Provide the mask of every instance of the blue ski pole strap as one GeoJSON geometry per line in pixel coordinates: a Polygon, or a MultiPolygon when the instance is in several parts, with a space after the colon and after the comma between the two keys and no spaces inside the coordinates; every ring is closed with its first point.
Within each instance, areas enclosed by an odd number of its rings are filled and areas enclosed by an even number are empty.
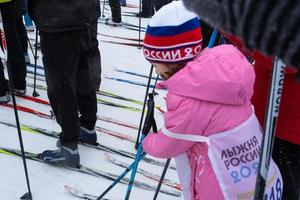
{"type": "Polygon", "coordinates": [[[147,108],[147,112],[143,127],[142,132],[142,133],[145,137],[150,131],[152,126],[154,132],[157,132],[156,121],[155,123],[154,114],[154,110],[155,106],[153,94],[151,92],[149,95],[148,93],[147,108]]]}

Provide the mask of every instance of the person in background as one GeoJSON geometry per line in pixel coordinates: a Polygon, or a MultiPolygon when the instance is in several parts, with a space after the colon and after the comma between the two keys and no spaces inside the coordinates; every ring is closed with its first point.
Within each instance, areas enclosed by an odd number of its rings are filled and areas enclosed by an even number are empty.
{"type": "Polygon", "coordinates": [[[100,90],[101,80],[101,71],[102,73],[101,64],[101,56],[100,51],[98,46],[99,44],[97,37],[98,33],[98,18],[97,18],[93,20],[92,26],[92,30],[90,31],[91,35],[91,43],[92,49],[90,55],[89,61],[90,71],[90,76],[92,84],[93,85],[94,85],[96,91],[98,91],[100,90]]]}
{"type": "Polygon", "coordinates": [[[120,25],[121,21],[122,23],[121,10],[121,5],[120,0],[109,0],[109,5],[111,9],[111,20],[109,17],[108,22],[109,23],[115,25],[120,25]]]}
{"type": "Polygon", "coordinates": [[[155,12],[154,9],[154,0],[142,0],[142,5],[141,12],[136,14],[136,17],[149,18],[149,17],[153,16],[154,12],[155,12]]]}
{"type": "Polygon", "coordinates": [[[24,25],[23,18],[23,16],[26,12],[26,2],[23,0],[15,0],[16,2],[17,20],[17,31],[19,35],[20,39],[21,45],[23,52],[26,64],[29,64],[30,62],[30,58],[28,52],[28,37],[26,29],[24,25]]]}
{"type": "Polygon", "coordinates": [[[100,18],[100,5],[98,0],[78,0],[71,3],[67,0],[28,0],[28,9],[30,17],[32,18],[40,34],[41,44],[41,48],[46,79],[48,97],[58,123],[61,127],[62,131],[60,138],[57,143],[58,150],[46,150],[41,153],[41,157],[46,163],[53,164],[63,165],[71,167],[78,167],[80,162],[78,143],[79,140],[89,144],[95,144],[97,140],[97,136],[95,130],[97,107],[95,87],[91,79],[91,68],[89,64],[91,54],[93,50],[94,46],[92,42],[93,37],[90,32],[95,31],[94,26],[95,19],[100,18]],[[46,2],[47,6],[44,6],[46,2]]]}
{"type": "MultiPolygon", "coordinates": [[[[14,91],[16,95],[24,95],[26,92],[26,67],[25,60],[21,44],[20,36],[18,30],[18,21],[21,15],[18,9],[18,2],[14,0],[10,1],[6,0],[7,1],[3,0],[0,5],[0,9],[3,21],[3,24],[8,48],[8,61],[10,65],[12,74],[12,80],[14,84],[14,91]]],[[[4,75],[4,68],[2,62],[0,65],[0,103],[6,103],[10,100],[8,83],[4,75]]]]}
{"type": "MultiPolygon", "coordinates": [[[[232,45],[220,45],[213,48],[207,48],[202,51],[201,46],[202,39],[199,19],[194,13],[187,10],[181,1],[175,1],[161,8],[151,19],[147,28],[144,40],[144,47],[143,52],[145,57],[156,69],[156,73],[166,80],[156,86],[160,88],[164,88],[168,90],[166,98],[167,110],[164,117],[164,126],[155,134],[149,133],[143,141],[143,150],[154,157],[167,158],[175,157],[176,166],[185,199],[190,200],[212,200],[253,198],[256,179],[256,170],[259,163],[259,154],[262,137],[261,130],[250,101],[252,96],[255,77],[254,69],[245,56],[236,48],[232,45]]],[[[264,199],[269,199],[269,195],[275,195],[280,199],[283,187],[280,173],[275,163],[271,160],[271,168],[269,172],[272,178],[268,179],[268,185],[264,199]],[[274,194],[274,188],[278,189],[274,194]]]]}
{"type": "Polygon", "coordinates": [[[173,1],[171,0],[142,0],[142,9],[141,13],[137,13],[136,16],[137,17],[149,18],[150,17],[162,7],[167,4],[173,1]]]}
{"type": "Polygon", "coordinates": [[[300,17],[300,2],[296,0],[275,1],[271,4],[268,0],[252,1],[243,1],[237,0],[231,1],[209,0],[182,0],[187,8],[197,13],[201,19],[205,21],[215,28],[231,33],[243,39],[243,41],[248,49],[255,49],[267,55],[275,55],[282,59],[285,64],[289,66],[294,66],[300,69],[300,29],[298,29],[300,17]]]}
{"type": "MultiPolygon", "coordinates": [[[[273,150],[273,157],[275,162],[277,163],[282,175],[284,187],[282,200],[299,200],[300,196],[300,118],[299,112],[300,108],[300,84],[296,79],[297,69],[293,67],[287,67],[285,70],[285,77],[283,83],[283,89],[281,95],[280,109],[277,121],[275,140],[273,150]]],[[[254,68],[256,73],[256,78],[254,94],[252,100],[257,115],[261,125],[263,126],[265,118],[265,113],[268,99],[270,76],[273,63],[271,58],[262,55],[257,53],[254,58],[255,62],[254,68]]]]}

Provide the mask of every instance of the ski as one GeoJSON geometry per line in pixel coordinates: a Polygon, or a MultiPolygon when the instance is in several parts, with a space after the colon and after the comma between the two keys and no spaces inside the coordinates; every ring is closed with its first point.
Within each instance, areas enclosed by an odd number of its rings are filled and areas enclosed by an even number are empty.
{"type": "MultiPolygon", "coordinates": [[[[121,82],[129,83],[130,84],[139,86],[148,87],[147,84],[139,82],[137,82],[129,80],[123,79],[112,77],[105,77],[106,79],[113,80],[121,82]]],[[[149,85],[150,88],[154,88],[155,86],[153,85],[149,85]]]]}
{"type": "Polygon", "coordinates": [[[263,141],[262,139],[259,165],[257,171],[257,175],[255,189],[254,198],[255,200],[266,199],[269,197],[265,192],[266,185],[268,184],[268,175],[270,164],[272,157],[273,144],[274,142],[276,127],[277,120],[279,112],[283,85],[284,83],[284,73],[285,65],[279,58],[275,57],[273,62],[274,62],[272,70],[272,76],[270,82],[269,96],[268,105],[266,113],[266,118],[264,124],[263,141]]]}
{"type": "MultiPolygon", "coordinates": [[[[130,165],[126,163],[121,161],[109,154],[105,153],[104,154],[105,156],[108,161],[116,165],[126,169],[126,167],[127,169],[130,165]]],[[[138,168],[137,171],[140,174],[148,178],[157,182],[159,182],[161,177],[160,176],[147,171],[140,168],[138,168]]],[[[177,190],[182,191],[181,189],[181,185],[180,184],[173,181],[165,178],[163,181],[164,184],[170,187],[177,189],[177,190]]]]}
{"type": "Polygon", "coordinates": [[[135,38],[131,38],[118,36],[108,35],[109,34],[98,33],[98,35],[106,37],[114,38],[127,40],[131,41],[140,42],[138,41],[143,42],[143,39],[139,39],[141,40],[135,38]]]}
{"type": "MultiPolygon", "coordinates": [[[[114,124],[125,127],[130,128],[137,130],[138,130],[138,127],[136,125],[121,121],[108,117],[102,116],[97,115],[97,119],[102,121],[114,124]]],[[[23,96],[17,96],[19,97],[28,100],[38,103],[46,105],[50,105],[50,103],[48,101],[34,97],[29,96],[25,95],[21,95],[23,96]]],[[[21,110],[27,110],[27,111],[36,113],[38,112],[31,109],[31,110],[24,107],[21,107],[21,110]]],[[[44,115],[46,115],[47,114],[41,113],[39,114],[44,115]]],[[[9,107],[11,107],[10,104],[9,105],[8,103],[9,107]]]]}
{"type": "MultiPolygon", "coordinates": [[[[143,102],[141,101],[130,98],[125,97],[105,91],[99,90],[101,91],[96,91],[96,94],[108,97],[126,101],[136,104],[141,105],[143,105],[143,102]]],[[[103,99],[97,98],[97,102],[105,105],[117,107],[136,112],[140,112],[141,110],[140,108],[130,107],[132,106],[127,106],[120,104],[115,103],[107,101],[103,99]]],[[[36,85],[36,88],[43,90],[47,90],[46,86],[40,85],[36,85]]],[[[165,111],[159,106],[156,106],[154,107],[162,113],[165,113],[165,111]]],[[[32,87],[34,87],[33,84],[29,83],[27,83],[27,86],[32,87]]],[[[33,98],[28,98],[28,100],[32,99],[33,98]]],[[[135,129],[137,128],[133,127],[131,127],[135,129]]],[[[131,126],[130,124],[129,127],[131,126]]]]}
{"type": "MultiPolygon", "coordinates": [[[[145,78],[149,78],[148,75],[146,75],[134,72],[121,69],[115,69],[115,71],[122,73],[128,74],[131,75],[145,78]]],[[[159,77],[158,78],[154,77],[152,77],[150,78],[155,80],[157,79],[161,81],[163,80],[163,79],[159,77]]]]}
{"type": "Polygon", "coordinates": [[[130,4],[126,3],[126,5],[122,5],[122,7],[135,8],[139,8],[139,6],[132,4],[130,4]]]}
{"type": "Polygon", "coordinates": [[[110,26],[117,28],[122,28],[135,31],[140,32],[138,31],[145,32],[145,29],[140,29],[136,27],[120,23],[121,24],[114,24],[107,22],[106,22],[102,20],[98,20],[98,23],[104,24],[110,26]]]}
{"type": "Polygon", "coordinates": [[[138,130],[139,127],[133,124],[121,121],[108,117],[97,115],[97,119],[105,122],[111,123],[125,127],[133,129],[138,130]]]}
{"type": "Polygon", "coordinates": [[[106,129],[98,126],[95,126],[95,129],[100,132],[108,135],[116,137],[122,140],[125,140],[129,142],[135,143],[136,141],[136,139],[128,135],[124,134],[109,130],[110,129],[106,129]]]}
{"type": "Polygon", "coordinates": [[[136,19],[137,16],[133,14],[126,13],[122,12],[122,16],[131,17],[135,17],[136,19]]]}
{"type": "MultiPolygon", "coordinates": [[[[47,119],[51,119],[53,120],[55,119],[54,115],[50,114],[43,113],[23,106],[18,105],[17,104],[16,109],[27,113],[33,114],[39,117],[47,119]]],[[[11,108],[13,109],[14,108],[12,104],[6,103],[8,104],[0,104],[0,106],[11,108]]]]}
{"type": "MultiPolygon", "coordinates": [[[[72,195],[79,198],[89,200],[97,200],[98,197],[95,195],[88,194],[78,190],[74,188],[69,186],[70,185],[64,185],[64,188],[72,195]]],[[[100,199],[103,200],[108,200],[110,199],[104,198],[100,199]]]]}
{"type": "MultiPolygon", "coordinates": [[[[126,3],[126,5],[123,5],[121,4],[122,7],[135,8],[139,8],[139,6],[134,4],[130,4],[126,3]]],[[[103,0],[99,1],[101,2],[101,4],[105,2],[103,0]]]]}
{"type": "MultiPolygon", "coordinates": [[[[134,28],[139,29],[139,28],[143,30],[144,32],[146,29],[146,27],[144,27],[130,23],[126,22],[121,22],[119,23],[121,26],[125,26],[134,28]]],[[[106,24],[108,23],[109,25],[109,18],[99,18],[98,22],[103,23],[101,22],[105,22],[106,24]]]]}
{"type": "MultiPolygon", "coordinates": [[[[106,91],[102,90],[99,90],[95,92],[99,95],[100,95],[108,97],[117,99],[122,100],[124,100],[135,104],[142,105],[143,105],[143,102],[138,100],[126,97],[119,95],[106,91]]],[[[37,76],[36,79],[41,81],[45,81],[45,78],[40,76],[37,76]]],[[[27,74],[27,77],[31,79],[35,79],[34,78],[32,74],[27,74]]],[[[33,84],[28,84],[29,87],[33,87],[33,84]]]]}
{"type": "MultiPolygon", "coordinates": [[[[142,109],[133,107],[120,104],[111,102],[100,98],[97,98],[97,102],[104,105],[120,108],[127,110],[136,112],[140,112],[141,110],[142,109]]],[[[47,88],[48,87],[41,85],[36,85],[36,88],[38,89],[45,90],[46,92],[47,88]]],[[[32,87],[34,87],[33,84],[29,83],[27,83],[27,86],[32,87]]]]}
{"type": "MultiPolygon", "coordinates": [[[[32,67],[34,68],[35,66],[34,64],[30,63],[26,63],[27,66],[32,67]]],[[[39,70],[40,69],[44,70],[44,67],[40,65],[38,65],[36,66],[39,70]]]]}
{"type": "MultiPolygon", "coordinates": [[[[120,139],[135,143],[135,139],[127,135],[113,131],[97,126],[95,126],[96,130],[107,135],[109,135],[120,139]]],[[[29,108],[17,105],[17,110],[18,110],[29,113],[34,114],[42,118],[49,119],[55,120],[55,116],[51,114],[51,115],[46,114],[29,108]]],[[[9,104],[0,104],[2,106],[6,107],[13,108],[13,105],[9,104]]]]}
{"type": "MultiPolygon", "coordinates": [[[[52,165],[50,166],[55,166],[78,172],[85,174],[91,175],[95,177],[98,177],[107,179],[113,181],[117,179],[118,175],[112,173],[97,169],[93,169],[83,165],[79,165],[79,167],[78,168],[63,166],[65,165],[52,165]]],[[[10,148],[0,147],[0,153],[7,154],[5,155],[17,156],[21,157],[22,155],[20,150],[10,148]]],[[[136,180],[133,184],[137,187],[141,189],[152,191],[156,191],[156,187],[143,182],[137,181],[136,180]]],[[[45,161],[44,160],[40,158],[40,154],[36,154],[31,152],[25,152],[25,156],[27,159],[43,163],[45,163],[45,161]]],[[[163,189],[159,190],[165,194],[166,194],[180,197],[181,193],[169,190],[163,189]]],[[[127,184],[129,183],[129,179],[124,177],[120,182],[123,184],[127,184]]]]}
{"type": "MultiPolygon", "coordinates": [[[[135,153],[132,153],[121,149],[117,149],[112,147],[109,147],[105,145],[100,144],[92,145],[80,142],[79,143],[87,147],[89,147],[98,150],[107,152],[112,153],[123,156],[128,158],[135,159],[135,153]]],[[[57,132],[41,128],[31,126],[22,124],[21,127],[22,130],[32,133],[45,135],[46,136],[59,139],[59,133],[57,132]]],[[[161,162],[150,158],[144,157],[143,161],[151,164],[163,167],[166,164],[163,162],[161,162]]],[[[11,127],[16,127],[16,125],[12,123],[0,121],[0,125],[1,124],[11,127]]],[[[174,166],[170,166],[171,169],[176,170],[176,167],[174,166]]]]}
{"type": "Polygon", "coordinates": [[[140,44],[136,43],[124,42],[120,42],[108,40],[100,40],[101,42],[114,44],[119,45],[129,46],[136,47],[143,47],[143,43],[140,44]]]}
{"type": "Polygon", "coordinates": [[[22,98],[26,100],[32,101],[37,103],[46,105],[50,105],[51,104],[47,101],[36,97],[25,95],[20,95],[17,97],[22,98]]]}

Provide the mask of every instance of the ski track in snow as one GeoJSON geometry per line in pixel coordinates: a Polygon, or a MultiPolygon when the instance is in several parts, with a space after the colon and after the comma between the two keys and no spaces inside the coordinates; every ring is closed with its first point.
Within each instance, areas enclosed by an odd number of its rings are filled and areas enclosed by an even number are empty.
{"type": "MultiPolygon", "coordinates": [[[[145,60],[141,49],[134,47],[100,42],[101,39],[108,39],[113,41],[128,42],[131,41],[115,38],[108,38],[104,36],[98,35],[99,45],[101,56],[102,72],[102,79],[101,90],[109,91],[123,96],[136,99],[143,101],[145,93],[145,88],[138,86],[123,83],[103,78],[106,76],[116,77],[140,82],[147,83],[146,78],[115,72],[116,67],[142,74],[149,74],[150,68],[150,64],[145,60]]],[[[78,199],[66,191],[63,185],[69,185],[86,193],[97,195],[101,194],[112,182],[106,179],[95,177],[33,161],[27,160],[27,164],[32,194],[34,200],[65,200],[78,199]]],[[[0,199],[7,200],[19,199],[27,190],[22,160],[18,157],[0,154],[0,199]]],[[[124,169],[109,162],[105,158],[104,152],[99,151],[80,145],[79,148],[81,159],[81,164],[93,168],[120,174],[124,169]]],[[[22,131],[25,150],[30,152],[39,153],[47,149],[56,149],[56,139],[47,137],[39,134],[34,134],[22,131]]],[[[109,106],[98,104],[98,115],[110,117],[130,123],[138,125],[140,120],[141,112],[134,112],[109,106]]],[[[20,122],[24,124],[59,131],[61,131],[55,121],[41,118],[30,114],[18,111],[20,122]]],[[[18,137],[16,129],[0,124],[0,133],[1,135],[0,146],[12,148],[20,149],[18,137]]],[[[124,149],[135,153],[134,144],[98,132],[98,142],[117,148],[124,149]]],[[[139,39],[138,32],[118,27],[109,26],[102,24],[98,24],[98,32],[112,35],[139,39]]],[[[129,135],[136,138],[137,132],[136,130],[101,121],[97,121],[97,125],[106,128],[129,135]]],[[[148,191],[133,187],[130,199],[137,200],[148,200],[152,199],[154,195],[154,191],[148,191]]],[[[17,98],[17,104],[24,106],[49,114],[51,109],[49,106],[43,105],[19,98],[17,98]]],[[[117,184],[105,197],[111,199],[124,199],[126,192],[127,186],[122,184],[117,184]]],[[[12,109],[0,106],[0,120],[15,122],[14,113],[12,109]]],[[[163,167],[157,166],[142,162],[140,162],[139,167],[150,172],[157,174],[162,174],[163,167]]],[[[126,101],[100,96],[105,100],[130,106],[138,107],[142,109],[142,105],[137,105],[126,101]]],[[[155,98],[157,105],[161,106],[165,110],[165,103],[163,98],[166,94],[166,91],[156,91],[160,94],[155,98]]],[[[166,177],[178,183],[177,176],[175,170],[168,170],[166,177]]],[[[157,182],[148,179],[137,173],[136,179],[156,186],[157,182]]],[[[123,16],[122,21],[138,25],[138,18],[123,16]]],[[[159,128],[163,123],[163,117],[161,113],[156,110],[155,115],[159,128]]],[[[182,199],[160,193],[158,199],[163,200],[178,199],[182,199]]],[[[48,100],[46,92],[42,90],[37,90],[41,99],[48,100]]],[[[123,11],[133,11],[138,12],[138,8],[121,7],[123,11]]],[[[116,156],[120,159],[129,163],[134,161],[132,159],[116,156]]],[[[142,26],[146,27],[149,20],[142,18],[142,26]]],[[[127,0],[128,3],[137,5],[140,3],[135,0],[127,0]]],[[[27,86],[27,95],[31,95],[33,90],[27,86]]],[[[39,49],[39,55],[38,64],[43,66],[39,49]]],[[[29,53],[31,57],[31,63],[35,62],[29,48],[29,53]]],[[[110,11],[105,10],[105,15],[110,17],[110,11]]],[[[35,33],[28,33],[30,38],[34,38],[35,33]]],[[[174,189],[166,186],[162,186],[166,189],[174,191],[174,189]]],[[[44,81],[37,81],[38,84],[46,85],[44,81]]],[[[28,83],[33,83],[32,79],[27,78],[28,83]]],[[[142,40],[145,33],[141,33],[142,40]]]]}

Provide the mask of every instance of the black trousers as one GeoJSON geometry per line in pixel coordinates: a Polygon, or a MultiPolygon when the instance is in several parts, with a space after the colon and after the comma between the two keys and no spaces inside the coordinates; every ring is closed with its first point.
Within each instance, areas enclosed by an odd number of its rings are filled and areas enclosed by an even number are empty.
{"type": "Polygon", "coordinates": [[[112,21],[118,23],[120,23],[122,21],[121,16],[121,7],[120,0],[109,0],[109,5],[111,9],[112,21]]]}
{"type": "Polygon", "coordinates": [[[167,4],[172,2],[172,0],[154,0],[154,5],[156,12],[162,7],[167,4]]]}
{"type": "Polygon", "coordinates": [[[45,69],[46,80],[48,89],[48,95],[50,102],[58,123],[61,126],[62,130],[60,137],[62,144],[78,141],[79,131],[79,127],[82,126],[90,130],[94,128],[96,121],[97,106],[95,89],[90,79],[90,68],[88,64],[89,59],[92,49],[91,38],[87,31],[85,32],[71,31],[73,32],[57,33],[41,33],[41,48],[43,56],[43,61],[45,69]],[[81,116],[79,118],[79,112],[81,116]]]}
{"type": "Polygon", "coordinates": [[[298,145],[276,138],[275,139],[273,151],[273,158],[275,162],[278,166],[280,170],[283,180],[283,195],[282,200],[299,200],[300,194],[300,145],[298,145]]]}
{"type": "Polygon", "coordinates": [[[144,15],[151,16],[154,14],[154,0],[142,0],[142,12],[144,15]]]}
{"type": "MultiPolygon", "coordinates": [[[[6,38],[8,53],[8,61],[11,67],[12,77],[13,82],[16,89],[26,89],[26,66],[23,52],[20,41],[20,37],[17,31],[17,19],[16,12],[15,1],[6,3],[0,3],[0,7],[3,23],[6,38]]],[[[3,67],[0,67],[1,72],[0,73],[0,85],[3,85],[6,81],[3,76],[3,67]]],[[[0,93],[4,93],[4,87],[0,87],[0,93]]]]}
{"type": "Polygon", "coordinates": [[[98,45],[99,45],[97,37],[98,33],[97,32],[97,27],[98,23],[97,20],[93,23],[93,27],[91,31],[91,47],[92,45],[91,53],[89,61],[90,71],[91,72],[90,75],[92,83],[94,86],[96,90],[98,90],[100,89],[101,81],[101,71],[102,73],[101,66],[101,56],[100,51],[98,45]]]}
{"type": "Polygon", "coordinates": [[[23,54],[27,52],[28,50],[28,38],[26,29],[24,25],[22,16],[18,16],[17,19],[17,30],[20,40],[21,47],[23,54]]]}
{"type": "Polygon", "coordinates": [[[171,0],[142,0],[142,13],[146,14],[144,15],[152,16],[154,13],[154,7],[156,12],[160,9],[160,8],[169,3],[173,1],[171,0]]]}

